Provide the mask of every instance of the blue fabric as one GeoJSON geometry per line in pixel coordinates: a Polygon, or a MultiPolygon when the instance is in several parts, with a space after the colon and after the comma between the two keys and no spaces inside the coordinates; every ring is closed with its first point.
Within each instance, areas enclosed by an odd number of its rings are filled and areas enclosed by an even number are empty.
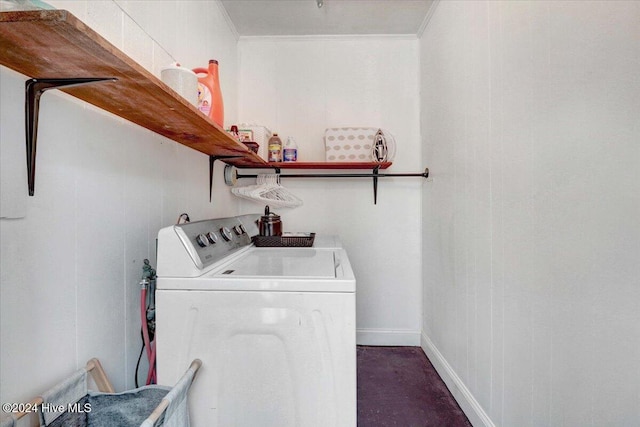
{"type": "MultiPolygon", "coordinates": [[[[45,407],[39,411],[40,427],[160,427],[189,427],[187,395],[197,369],[192,365],[174,387],[151,385],[119,393],[107,393],[87,391],[87,370],[81,369],[42,395],[45,407]],[[150,416],[163,399],[167,400],[168,406],[157,421],[150,416]],[[55,412],[59,407],[64,412],[55,412]],[[48,406],[52,410],[44,410],[48,406]]],[[[12,419],[2,421],[2,427],[10,427],[12,419]]]]}
{"type": "MultiPolygon", "coordinates": [[[[117,394],[99,393],[90,392],[88,396],[88,402],[91,406],[91,411],[88,415],[88,420],[87,427],[139,427],[160,403],[169,391],[170,387],[154,386],[148,386],[117,394]]],[[[158,420],[157,426],[162,425],[162,420],[158,420]]]]}
{"type": "Polygon", "coordinates": [[[17,420],[15,416],[16,415],[10,414],[12,415],[8,416],[1,421],[0,423],[0,427],[12,427],[16,426],[17,420]]]}
{"type": "Polygon", "coordinates": [[[57,408],[67,408],[67,404],[77,402],[87,394],[87,370],[83,367],[60,383],[56,385],[42,394],[43,403],[39,412],[40,422],[41,426],[48,426],[65,412],[57,412],[57,408]]]}
{"type": "MultiPolygon", "coordinates": [[[[162,386],[152,385],[120,393],[112,393],[90,392],[79,400],[74,407],[76,410],[67,411],[60,414],[52,421],[48,423],[41,423],[41,427],[140,427],[167,394],[171,388],[162,386]]],[[[164,425],[162,416],[154,426],[158,427],[164,425]]]]}

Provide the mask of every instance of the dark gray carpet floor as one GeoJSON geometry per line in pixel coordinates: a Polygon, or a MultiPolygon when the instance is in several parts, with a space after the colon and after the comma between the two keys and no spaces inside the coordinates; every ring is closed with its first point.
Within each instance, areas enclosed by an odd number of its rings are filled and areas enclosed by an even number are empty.
{"type": "Polygon", "coordinates": [[[357,379],[358,427],[383,427],[388,426],[411,427],[471,427],[470,423],[420,347],[385,347],[357,346],[357,379]]]}

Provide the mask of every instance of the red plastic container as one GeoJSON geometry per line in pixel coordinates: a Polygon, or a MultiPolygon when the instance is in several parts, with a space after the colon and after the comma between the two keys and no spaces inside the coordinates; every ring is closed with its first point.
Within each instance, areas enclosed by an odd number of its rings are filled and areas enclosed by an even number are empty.
{"type": "Polygon", "coordinates": [[[208,68],[196,68],[192,70],[198,75],[198,109],[210,118],[221,127],[224,128],[224,107],[222,95],[220,87],[218,68],[218,60],[209,60],[208,68]]]}

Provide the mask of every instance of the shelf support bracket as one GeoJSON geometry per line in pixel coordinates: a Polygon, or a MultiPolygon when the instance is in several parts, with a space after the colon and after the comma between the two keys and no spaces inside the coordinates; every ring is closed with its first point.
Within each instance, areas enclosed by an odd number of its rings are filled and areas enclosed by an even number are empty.
{"type": "MultiPolygon", "coordinates": [[[[212,198],[213,182],[213,178],[214,164],[216,160],[220,160],[224,161],[226,159],[240,158],[244,156],[238,155],[232,155],[220,156],[210,155],[209,158],[209,197],[209,201],[211,204],[212,198]]],[[[227,170],[225,167],[225,175],[227,170]]]]}
{"type": "Polygon", "coordinates": [[[375,167],[372,172],[373,178],[373,185],[374,201],[374,205],[377,204],[377,200],[378,180],[378,175],[379,167],[375,167]]]}
{"type": "Polygon", "coordinates": [[[35,187],[35,174],[36,158],[37,136],[39,109],[40,99],[43,93],[50,89],[66,88],[107,81],[116,81],[116,78],[110,77],[108,78],[47,78],[37,79],[35,78],[27,80],[25,84],[25,114],[26,136],[26,148],[29,196],[33,196],[35,187]]]}

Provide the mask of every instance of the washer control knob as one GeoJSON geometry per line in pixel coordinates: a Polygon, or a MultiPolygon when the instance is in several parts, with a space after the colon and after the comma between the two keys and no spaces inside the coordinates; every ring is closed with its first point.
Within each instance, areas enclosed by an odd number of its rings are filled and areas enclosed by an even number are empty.
{"type": "Polygon", "coordinates": [[[222,227],[220,230],[220,232],[222,236],[225,241],[230,241],[233,237],[233,236],[230,229],[227,227],[222,227]]]}
{"type": "Polygon", "coordinates": [[[201,234],[196,237],[196,241],[200,247],[206,247],[210,245],[210,243],[206,235],[205,234],[201,234]]]}
{"type": "Polygon", "coordinates": [[[236,235],[241,235],[243,232],[241,228],[242,227],[238,225],[233,227],[233,231],[234,231],[236,235]]]}
{"type": "Polygon", "coordinates": [[[208,232],[206,235],[210,243],[213,244],[217,243],[218,239],[217,235],[213,232],[208,232]]]}

